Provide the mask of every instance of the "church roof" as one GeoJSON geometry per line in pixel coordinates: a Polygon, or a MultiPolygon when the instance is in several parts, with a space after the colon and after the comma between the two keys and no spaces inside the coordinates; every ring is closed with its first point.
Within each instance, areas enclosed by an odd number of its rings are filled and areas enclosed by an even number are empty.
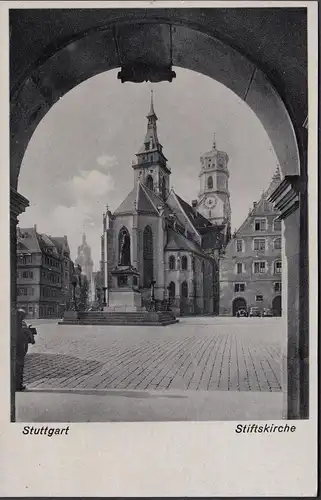
{"type": "Polygon", "coordinates": [[[202,229],[208,227],[212,227],[212,223],[202,215],[199,212],[195,211],[193,207],[188,203],[184,200],[175,192],[175,194],[180,204],[186,215],[196,230],[202,229]]]}
{"type": "Polygon", "coordinates": [[[151,214],[159,215],[159,207],[164,208],[164,202],[152,191],[140,182],[138,181],[136,186],[132,190],[125,199],[114,212],[115,214],[128,213],[132,213],[136,210],[139,212],[153,213],[151,214]]]}
{"type": "Polygon", "coordinates": [[[168,229],[168,240],[164,250],[171,251],[184,250],[199,254],[204,257],[209,257],[202,250],[200,246],[193,240],[188,239],[182,234],[177,232],[172,229],[168,229]]]}

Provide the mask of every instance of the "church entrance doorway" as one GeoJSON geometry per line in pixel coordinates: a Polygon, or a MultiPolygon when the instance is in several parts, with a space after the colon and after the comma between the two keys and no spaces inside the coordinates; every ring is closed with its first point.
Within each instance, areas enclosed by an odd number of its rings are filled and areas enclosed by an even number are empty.
{"type": "Polygon", "coordinates": [[[282,302],[281,295],[279,295],[275,297],[274,298],[272,301],[272,309],[274,316],[281,316],[282,314],[282,302]]]}
{"type": "Polygon", "coordinates": [[[236,316],[237,312],[240,308],[247,308],[247,304],[245,299],[242,297],[238,297],[234,299],[232,303],[232,312],[233,316],[236,316]]]}

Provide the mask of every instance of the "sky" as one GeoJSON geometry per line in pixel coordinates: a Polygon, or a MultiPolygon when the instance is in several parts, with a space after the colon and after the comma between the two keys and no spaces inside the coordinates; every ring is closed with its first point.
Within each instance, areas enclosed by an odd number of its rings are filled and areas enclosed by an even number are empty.
{"type": "Polygon", "coordinates": [[[227,152],[229,159],[228,167],[230,174],[229,185],[232,216],[232,231],[241,225],[254,201],[259,200],[262,190],[267,189],[277,166],[277,159],[270,141],[260,121],[246,103],[226,87],[210,78],[189,70],[175,68],[177,78],[171,83],[144,84],[122,83],[117,79],[117,70],[108,71],[85,81],[70,91],[54,105],[39,124],[30,141],[22,163],[18,191],[30,201],[30,206],[19,218],[20,227],[37,226],[37,231],[53,236],[67,236],[74,260],[84,232],[91,247],[95,270],[99,270],[100,248],[100,237],[102,230],[102,215],[107,204],[113,212],[134,186],[134,174],[131,165],[144,139],[147,123],[146,117],[150,104],[150,89],[154,91],[154,106],[158,119],[158,136],[171,169],[171,185],[179,195],[189,202],[198,196],[199,186],[200,154],[211,149],[214,132],[218,149],[227,152]]]}

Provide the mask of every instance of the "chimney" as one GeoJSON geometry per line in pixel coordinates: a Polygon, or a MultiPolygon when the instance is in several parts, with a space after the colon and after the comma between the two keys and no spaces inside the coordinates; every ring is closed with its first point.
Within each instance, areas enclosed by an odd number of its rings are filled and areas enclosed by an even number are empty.
{"type": "Polygon", "coordinates": [[[37,231],[37,226],[38,225],[34,224],[34,229],[36,233],[37,231]]]}
{"type": "Polygon", "coordinates": [[[257,202],[253,202],[253,209],[255,209],[257,204],[257,202]]]}

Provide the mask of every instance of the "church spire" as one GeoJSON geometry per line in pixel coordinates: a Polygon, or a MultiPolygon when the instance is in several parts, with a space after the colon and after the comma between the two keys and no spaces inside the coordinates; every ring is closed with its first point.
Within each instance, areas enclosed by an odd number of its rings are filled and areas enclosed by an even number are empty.
{"type": "Polygon", "coordinates": [[[158,119],[155,112],[154,108],[153,97],[153,89],[151,89],[151,95],[150,110],[147,116],[147,118],[153,117],[156,121],[158,119]]]}
{"type": "Polygon", "coordinates": [[[216,150],[216,135],[214,131],[213,136],[213,150],[216,150]]]}

